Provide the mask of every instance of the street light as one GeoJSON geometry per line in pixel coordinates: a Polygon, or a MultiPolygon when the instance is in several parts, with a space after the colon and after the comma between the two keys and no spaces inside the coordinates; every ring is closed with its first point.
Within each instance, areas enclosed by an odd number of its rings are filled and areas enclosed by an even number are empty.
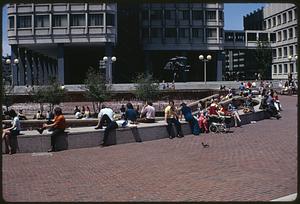
{"type": "Polygon", "coordinates": [[[10,65],[12,75],[11,73],[10,77],[11,75],[11,85],[14,85],[13,76],[14,72],[13,74],[13,71],[12,65],[18,65],[19,63],[19,59],[17,58],[14,59],[12,64],[11,59],[7,58],[5,61],[6,64],[10,65]]]}
{"type": "MultiPolygon", "coordinates": [[[[297,60],[298,56],[296,55],[295,54],[294,58],[293,62],[294,60],[296,64],[296,68],[293,70],[297,70],[297,60]]],[[[291,64],[293,57],[294,56],[289,55],[288,58],[288,59],[291,64]]],[[[289,74],[287,74],[291,77],[289,78],[292,78],[292,74],[289,70],[289,74]]]]}
{"type": "Polygon", "coordinates": [[[105,56],[104,55],[103,60],[106,64],[107,62],[106,67],[106,80],[107,80],[109,84],[112,84],[112,63],[113,63],[118,59],[114,56],[110,57],[105,56]]]}
{"type": "Polygon", "coordinates": [[[206,86],[206,62],[210,61],[212,58],[212,56],[211,55],[207,55],[206,58],[206,60],[203,55],[199,55],[199,60],[203,61],[204,63],[204,76],[205,88],[206,86]]]}

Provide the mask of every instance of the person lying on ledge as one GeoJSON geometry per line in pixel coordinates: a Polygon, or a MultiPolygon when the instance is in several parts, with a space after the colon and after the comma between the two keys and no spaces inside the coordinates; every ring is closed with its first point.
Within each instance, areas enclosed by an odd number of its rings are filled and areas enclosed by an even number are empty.
{"type": "Polygon", "coordinates": [[[137,119],[137,122],[148,123],[154,123],[155,121],[155,108],[153,106],[152,102],[148,101],[147,101],[145,106],[142,108],[140,118],[137,119]]]}

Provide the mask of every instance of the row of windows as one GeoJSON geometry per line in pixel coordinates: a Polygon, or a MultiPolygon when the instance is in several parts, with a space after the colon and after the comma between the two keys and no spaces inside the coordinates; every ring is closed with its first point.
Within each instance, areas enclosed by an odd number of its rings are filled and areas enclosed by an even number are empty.
{"type": "MultiPolygon", "coordinates": [[[[177,33],[177,28],[164,28],[166,29],[160,28],[151,28],[150,31],[150,36],[153,38],[159,38],[163,36],[163,31],[165,34],[164,36],[167,38],[176,38],[177,36],[180,38],[188,38],[191,36],[190,35],[194,38],[198,38],[203,39],[204,37],[204,32],[206,32],[206,37],[209,38],[217,38],[217,28],[205,28],[207,29],[199,28],[178,28],[178,32],[177,33]]],[[[147,28],[143,28],[142,33],[142,37],[145,38],[149,38],[149,29],[147,28]]],[[[223,30],[221,27],[219,30],[219,37],[223,37],[223,30]]]]}
{"type": "Polygon", "coordinates": [[[288,71],[288,64],[285,64],[273,65],[273,74],[284,74],[293,73],[295,72],[294,65],[293,63],[290,63],[289,66],[290,69],[288,71]]]}
{"type": "Polygon", "coordinates": [[[284,24],[293,20],[296,20],[297,16],[297,8],[290,10],[268,19],[264,21],[264,27],[267,29],[271,29],[269,28],[277,26],[283,24],[284,24]]]}
{"type": "Polygon", "coordinates": [[[297,27],[293,27],[295,28],[290,28],[283,30],[277,32],[277,40],[278,42],[294,38],[295,37],[296,39],[297,33],[297,27]]]}
{"type": "Polygon", "coordinates": [[[209,21],[216,21],[217,17],[216,12],[219,12],[219,20],[224,20],[224,15],[223,11],[215,11],[217,10],[212,11],[208,11],[198,10],[194,10],[190,12],[190,10],[164,10],[164,12],[161,10],[151,10],[150,13],[149,13],[149,10],[143,10],[142,15],[143,20],[149,20],[149,14],[150,14],[150,19],[153,20],[160,20],[164,18],[166,20],[175,20],[177,15],[178,20],[190,20],[190,17],[192,17],[192,20],[202,20],[206,18],[209,21]],[[204,16],[205,13],[205,18],[204,16]]]}
{"type": "Polygon", "coordinates": [[[282,47],[275,49],[272,50],[272,54],[273,58],[277,58],[276,57],[278,58],[292,56],[295,54],[296,54],[297,49],[297,45],[293,46],[292,44],[291,46],[287,46],[282,48],[282,47]]]}
{"type": "MultiPolygon", "coordinates": [[[[65,14],[55,14],[53,15],[52,16],[52,27],[66,27],[68,24],[67,15],[65,14]]],[[[85,26],[86,24],[85,14],[70,14],[70,26],[85,26]]],[[[102,26],[104,25],[104,21],[103,14],[89,14],[88,17],[88,26],[102,26]]],[[[17,28],[25,28],[32,27],[32,16],[30,15],[28,16],[17,16],[17,28]]],[[[35,23],[35,27],[48,27],[50,26],[49,15],[37,15],[34,17],[35,23]]],[[[114,26],[115,24],[115,15],[113,14],[106,14],[106,25],[109,26],[114,26]]],[[[14,16],[10,16],[9,19],[9,28],[14,28],[14,16]]]]}

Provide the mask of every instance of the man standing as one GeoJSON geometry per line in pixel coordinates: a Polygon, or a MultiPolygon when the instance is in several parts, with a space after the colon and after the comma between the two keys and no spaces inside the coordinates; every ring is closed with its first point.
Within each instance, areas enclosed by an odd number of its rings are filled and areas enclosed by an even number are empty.
{"type": "Polygon", "coordinates": [[[165,121],[167,124],[167,129],[169,136],[170,140],[171,139],[175,138],[171,136],[171,132],[172,124],[176,124],[175,125],[177,132],[177,137],[182,138],[180,137],[184,137],[184,136],[181,129],[181,124],[178,119],[178,115],[177,115],[175,106],[174,105],[174,101],[170,99],[169,104],[165,109],[165,121]]]}

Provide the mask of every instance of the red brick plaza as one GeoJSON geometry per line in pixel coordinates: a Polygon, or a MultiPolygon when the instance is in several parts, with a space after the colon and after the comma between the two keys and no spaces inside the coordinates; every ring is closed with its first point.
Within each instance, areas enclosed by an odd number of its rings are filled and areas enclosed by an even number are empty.
{"type": "Polygon", "coordinates": [[[70,150],[43,155],[36,155],[29,153],[2,156],[2,190],[3,198],[7,201],[73,201],[211,201],[268,201],[297,192],[297,96],[280,96],[283,105],[282,120],[268,119],[252,124],[246,125],[241,128],[232,128],[233,133],[223,134],[203,134],[199,136],[189,135],[183,138],[165,139],[139,143],[132,143],[112,146],[70,150]],[[204,148],[200,145],[202,141],[209,144],[210,148],[204,148]]]}

